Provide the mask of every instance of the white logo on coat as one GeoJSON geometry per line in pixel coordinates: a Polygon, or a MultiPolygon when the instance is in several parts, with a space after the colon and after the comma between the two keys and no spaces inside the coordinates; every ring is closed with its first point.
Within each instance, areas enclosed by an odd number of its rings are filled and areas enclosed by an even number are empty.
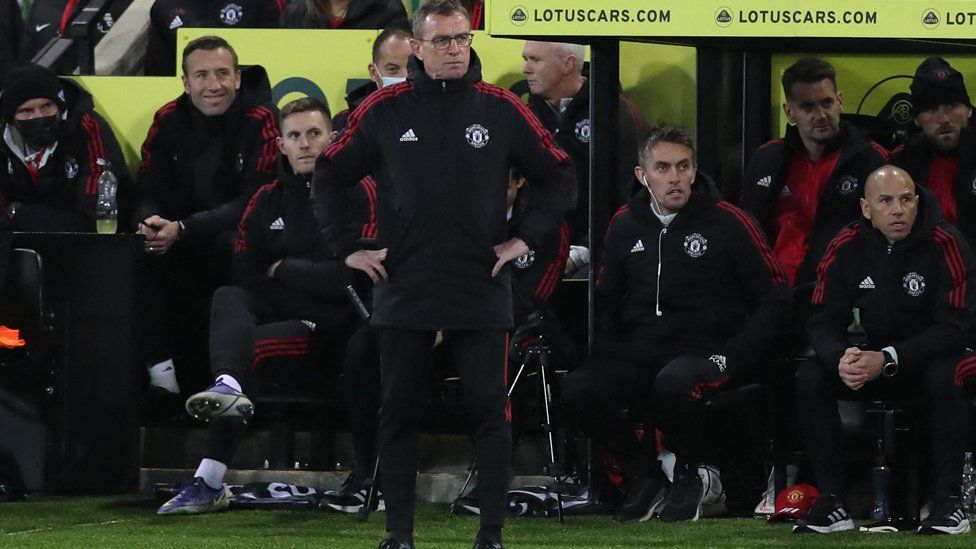
{"type": "Polygon", "coordinates": [[[924,276],[914,272],[912,272],[903,277],[903,286],[908,294],[913,297],[918,297],[924,293],[926,286],[924,276]]]}
{"type": "Polygon", "coordinates": [[[693,258],[701,258],[707,250],[707,239],[699,233],[694,233],[687,236],[684,241],[684,249],[687,254],[688,255],[693,258]]]}

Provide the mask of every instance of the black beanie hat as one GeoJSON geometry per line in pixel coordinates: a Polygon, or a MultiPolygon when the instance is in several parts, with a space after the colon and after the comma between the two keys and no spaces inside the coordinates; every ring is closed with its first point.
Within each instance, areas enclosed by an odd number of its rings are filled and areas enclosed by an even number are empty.
{"type": "Polygon", "coordinates": [[[20,105],[29,100],[37,98],[46,98],[56,103],[62,113],[65,109],[65,94],[62,84],[54,72],[47,68],[34,64],[26,64],[14,68],[9,71],[5,80],[1,100],[0,115],[3,121],[8,123],[12,122],[17,109],[20,105]]]}
{"type": "Polygon", "coordinates": [[[952,67],[942,57],[930,57],[921,63],[917,69],[912,83],[910,87],[912,103],[915,115],[943,104],[961,103],[967,105],[972,106],[971,102],[964,83],[963,75],[952,67]]]}

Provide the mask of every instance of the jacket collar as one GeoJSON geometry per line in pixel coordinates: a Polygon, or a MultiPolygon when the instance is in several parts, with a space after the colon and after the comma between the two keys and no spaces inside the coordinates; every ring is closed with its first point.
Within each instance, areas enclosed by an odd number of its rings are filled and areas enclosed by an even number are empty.
{"type": "Polygon", "coordinates": [[[482,80],[481,66],[480,59],[472,47],[470,54],[470,62],[467,72],[462,78],[453,80],[444,80],[431,78],[426,72],[422,61],[411,55],[408,62],[408,81],[417,89],[423,92],[431,93],[438,92],[451,93],[464,91],[482,80]]]}
{"type": "MultiPolygon", "coordinates": [[[[690,197],[686,205],[680,210],[672,223],[683,222],[688,219],[695,217],[714,206],[720,200],[715,185],[711,178],[699,170],[696,177],[692,184],[690,197]]],[[[639,215],[660,225],[660,222],[651,210],[650,203],[650,191],[643,185],[641,189],[628,203],[629,209],[639,215]]]]}
{"type": "MultiPolygon", "coordinates": [[[[918,213],[911,231],[906,238],[891,245],[893,251],[909,249],[928,239],[936,225],[942,221],[942,212],[938,201],[928,188],[916,185],[916,190],[919,197],[918,213]]],[[[886,248],[890,245],[881,231],[875,228],[867,218],[862,217],[859,222],[865,239],[872,245],[886,248]]]]}

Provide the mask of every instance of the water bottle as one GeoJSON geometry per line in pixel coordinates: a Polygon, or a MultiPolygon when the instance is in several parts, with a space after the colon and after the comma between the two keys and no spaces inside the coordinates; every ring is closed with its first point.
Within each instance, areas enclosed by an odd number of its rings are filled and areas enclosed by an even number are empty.
{"type": "Polygon", "coordinates": [[[970,520],[976,519],[976,470],[974,470],[973,457],[973,452],[966,452],[965,454],[962,478],[962,487],[961,500],[962,506],[967,515],[970,520]]]}
{"type": "Polygon", "coordinates": [[[96,229],[99,234],[113,234],[117,232],[118,211],[117,198],[118,182],[111,169],[111,164],[106,160],[100,158],[98,162],[103,168],[98,180],[98,196],[96,208],[96,229]]]}
{"type": "Polygon", "coordinates": [[[885,463],[884,458],[878,458],[877,465],[873,468],[871,477],[874,499],[871,517],[875,521],[883,521],[889,518],[890,510],[890,500],[891,470],[885,463]]]}

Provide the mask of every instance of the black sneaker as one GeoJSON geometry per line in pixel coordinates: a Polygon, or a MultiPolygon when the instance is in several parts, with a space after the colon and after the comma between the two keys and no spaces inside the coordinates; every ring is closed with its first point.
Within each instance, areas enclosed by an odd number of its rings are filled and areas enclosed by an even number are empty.
{"type": "MultiPolygon", "coordinates": [[[[358,513],[365,503],[368,495],[368,488],[362,480],[357,479],[351,473],[343,483],[339,490],[330,490],[323,493],[320,507],[324,506],[344,513],[358,513]]],[[[385,511],[385,503],[383,499],[381,490],[377,488],[374,493],[374,511],[385,511]]]]}
{"type": "Polygon", "coordinates": [[[471,549],[505,549],[504,543],[498,542],[488,542],[476,541],[471,549]]]}
{"type": "Polygon", "coordinates": [[[921,522],[917,532],[921,535],[947,535],[962,534],[970,532],[970,524],[960,504],[958,496],[934,499],[932,507],[927,518],[921,522]]]}
{"type": "Polygon", "coordinates": [[[702,508],[701,504],[704,497],[704,488],[702,480],[698,473],[697,466],[684,465],[676,466],[674,472],[675,478],[667,499],[664,504],[659,517],[662,522],[694,521],[700,518],[702,508]]]}
{"type": "Polygon", "coordinates": [[[918,522],[909,519],[893,518],[890,518],[879,521],[858,527],[859,532],[870,533],[895,533],[913,531],[918,530],[918,522]]]}
{"type": "Polygon", "coordinates": [[[630,489],[625,500],[618,509],[613,518],[617,521],[646,521],[651,517],[656,507],[655,503],[660,501],[668,483],[660,469],[659,464],[655,464],[654,469],[649,475],[634,477],[630,483],[630,489]]]}
{"type": "Polygon", "coordinates": [[[803,519],[798,520],[792,529],[793,533],[830,533],[851,530],[855,529],[853,521],[838,497],[831,494],[822,494],[818,500],[803,519]]]}
{"type": "Polygon", "coordinates": [[[392,538],[388,538],[379,543],[378,549],[416,549],[415,543],[411,540],[400,540],[392,538]]]}

